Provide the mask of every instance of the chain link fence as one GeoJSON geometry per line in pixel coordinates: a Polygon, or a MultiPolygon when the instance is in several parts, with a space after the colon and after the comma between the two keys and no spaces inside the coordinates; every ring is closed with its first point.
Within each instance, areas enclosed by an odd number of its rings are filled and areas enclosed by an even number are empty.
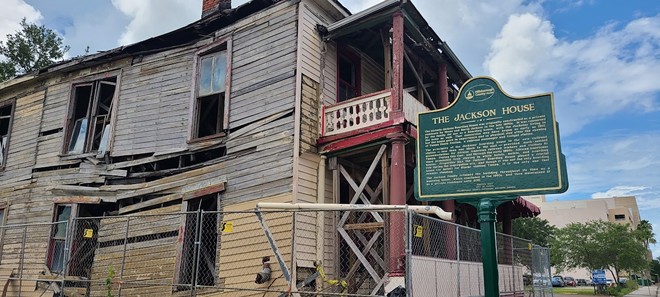
{"type": "MultiPolygon", "coordinates": [[[[56,223],[1,226],[0,265],[0,280],[4,296],[315,296],[384,296],[389,271],[401,271],[409,296],[483,296],[483,287],[479,231],[429,217],[401,211],[362,210],[358,208],[348,211],[292,211],[234,212],[204,211],[205,205],[198,205],[197,211],[165,214],[166,209],[157,209],[141,215],[74,218],[56,223]]],[[[548,254],[546,249],[531,245],[528,241],[504,235],[497,235],[501,296],[551,296],[548,254]]]]}
{"type": "MultiPolygon", "coordinates": [[[[411,285],[409,289],[413,296],[484,296],[484,288],[480,231],[475,229],[417,214],[411,214],[410,252],[409,256],[411,285]]],[[[532,244],[527,240],[503,234],[496,233],[500,296],[552,296],[552,289],[550,281],[549,249],[532,244]]]]}

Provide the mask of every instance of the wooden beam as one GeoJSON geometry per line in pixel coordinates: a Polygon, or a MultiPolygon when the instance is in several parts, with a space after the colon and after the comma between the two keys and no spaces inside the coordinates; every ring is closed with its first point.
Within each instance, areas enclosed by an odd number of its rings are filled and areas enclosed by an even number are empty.
{"type": "Polygon", "coordinates": [[[102,197],[77,196],[71,196],[69,197],[59,197],[53,198],[53,203],[56,204],[98,204],[102,201],[102,197]]]}
{"type": "Polygon", "coordinates": [[[422,86],[422,88],[421,88],[423,92],[426,96],[427,102],[432,106],[434,110],[437,109],[434,102],[433,102],[432,98],[425,87],[422,79],[416,70],[414,65],[408,54],[408,50],[404,50],[404,56],[407,63],[411,69],[412,72],[418,82],[418,84],[422,86]]]}
{"type": "Polygon", "coordinates": [[[124,207],[119,209],[118,214],[124,214],[148,207],[157,205],[181,199],[183,200],[187,200],[211,194],[223,191],[225,190],[226,179],[222,177],[206,181],[191,184],[181,188],[180,192],[167,195],[145,201],[124,207]]]}
{"type": "Polygon", "coordinates": [[[403,75],[404,67],[403,63],[404,57],[404,18],[402,13],[399,11],[393,14],[393,22],[392,26],[393,32],[392,53],[393,51],[392,68],[392,87],[391,108],[392,112],[401,112],[402,108],[403,94],[403,82],[404,84],[403,75]]]}
{"type": "Polygon", "coordinates": [[[381,38],[384,50],[384,73],[385,89],[391,89],[392,85],[392,57],[389,28],[382,28],[380,34],[381,32],[381,38]]]}
{"type": "Polygon", "coordinates": [[[369,223],[365,223],[345,224],[343,229],[348,230],[358,230],[374,232],[383,228],[384,228],[384,223],[382,222],[373,222],[369,223]]]}

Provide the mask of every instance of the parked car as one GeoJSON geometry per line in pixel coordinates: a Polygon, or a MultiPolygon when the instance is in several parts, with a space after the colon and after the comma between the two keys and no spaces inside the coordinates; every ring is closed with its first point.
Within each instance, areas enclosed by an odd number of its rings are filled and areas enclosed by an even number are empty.
{"type": "Polygon", "coordinates": [[[576,282],[577,286],[587,286],[588,284],[587,280],[585,279],[577,279],[576,282]]]}
{"type": "Polygon", "coordinates": [[[575,287],[577,284],[574,278],[572,277],[564,277],[565,284],[568,286],[570,286],[575,287]]]}
{"type": "Polygon", "coordinates": [[[612,279],[606,279],[606,285],[609,286],[613,286],[614,284],[614,280],[612,279]]]}
{"type": "Polygon", "coordinates": [[[561,276],[553,276],[551,282],[553,287],[565,287],[566,284],[561,276]]]}

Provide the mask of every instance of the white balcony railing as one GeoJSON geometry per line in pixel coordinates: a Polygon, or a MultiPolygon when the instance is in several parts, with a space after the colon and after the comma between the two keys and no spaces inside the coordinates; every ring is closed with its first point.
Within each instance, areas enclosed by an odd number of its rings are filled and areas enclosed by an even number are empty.
{"type": "Polygon", "coordinates": [[[390,90],[386,91],[375,93],[329,106],[324,109],[324,118],[323,123],[324,127],[323,136],[329,136],[352,131],[371,126],[388,121],[390,117],[390,90]]]}
{"type": "Polygon", "coordinates": [[[420,102],[415,98],[407,92],[403,91],[403,111],[405,119],[417,127],[417,118],[418,113],[430,110],[424,104],[420,102]]]}

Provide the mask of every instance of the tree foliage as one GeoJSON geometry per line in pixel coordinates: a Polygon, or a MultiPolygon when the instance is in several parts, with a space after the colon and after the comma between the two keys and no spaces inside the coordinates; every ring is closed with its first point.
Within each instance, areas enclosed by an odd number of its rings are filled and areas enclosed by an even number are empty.
{"type": "Polygon", "coordinates": [[[646,248],[644,242],[639,239],[639,235],[627,225],[610,222],[598,221],[593,221],[585,223],[572,223],[557,231],[555,241],[552,245],[552,252],[555,257],[557,270],[576,268],[585,268],[590,270],[599,269],[607,269],[618,283],[618,272],[627,271],[635,272],[647,269],[649,264],[646,258],[646,248]]]}
{"type": "Polygon", "coordinates": [[[21,29],[14,34],[8,34],[6,43],[0,42],[0,55],[5,56],[5,61],[0,61],[0,82],[9,79],[19,74],[27,73],[47,66],[51,64],[55,61],[63,58],[69,47],[64,45],[62,37],[52,30],[48,28],[31,23],[27,23],[25,18],[21,22],[21,29]]]}
{"type": "Polygon", "coordinates": [[[536,217],[530,218],[519,218],[511,221],[512,235],[518,237],[530,240],[535,244],[545,247],[549,247],[557,229],[555,226],[550,224],[547,220],[536,217]]]}
{"type": "Polygon", "coordinates": [[[659,279],[660,275],[660,256],[655,259],[652,260],[651,267],[651,277],[656,280],[656,283],[659,279]]]}
{"type": "Polygon", "coordinates": [[[635,230],[636,237],[646,245],[644,246],[648,248],[650,244],[655,244],[656,242],[655,237],[654,239],[655,234],[653,232],[652,226],[649,221],[645,220],[641,220],[639,224],[637,226],[635,230]]]}

